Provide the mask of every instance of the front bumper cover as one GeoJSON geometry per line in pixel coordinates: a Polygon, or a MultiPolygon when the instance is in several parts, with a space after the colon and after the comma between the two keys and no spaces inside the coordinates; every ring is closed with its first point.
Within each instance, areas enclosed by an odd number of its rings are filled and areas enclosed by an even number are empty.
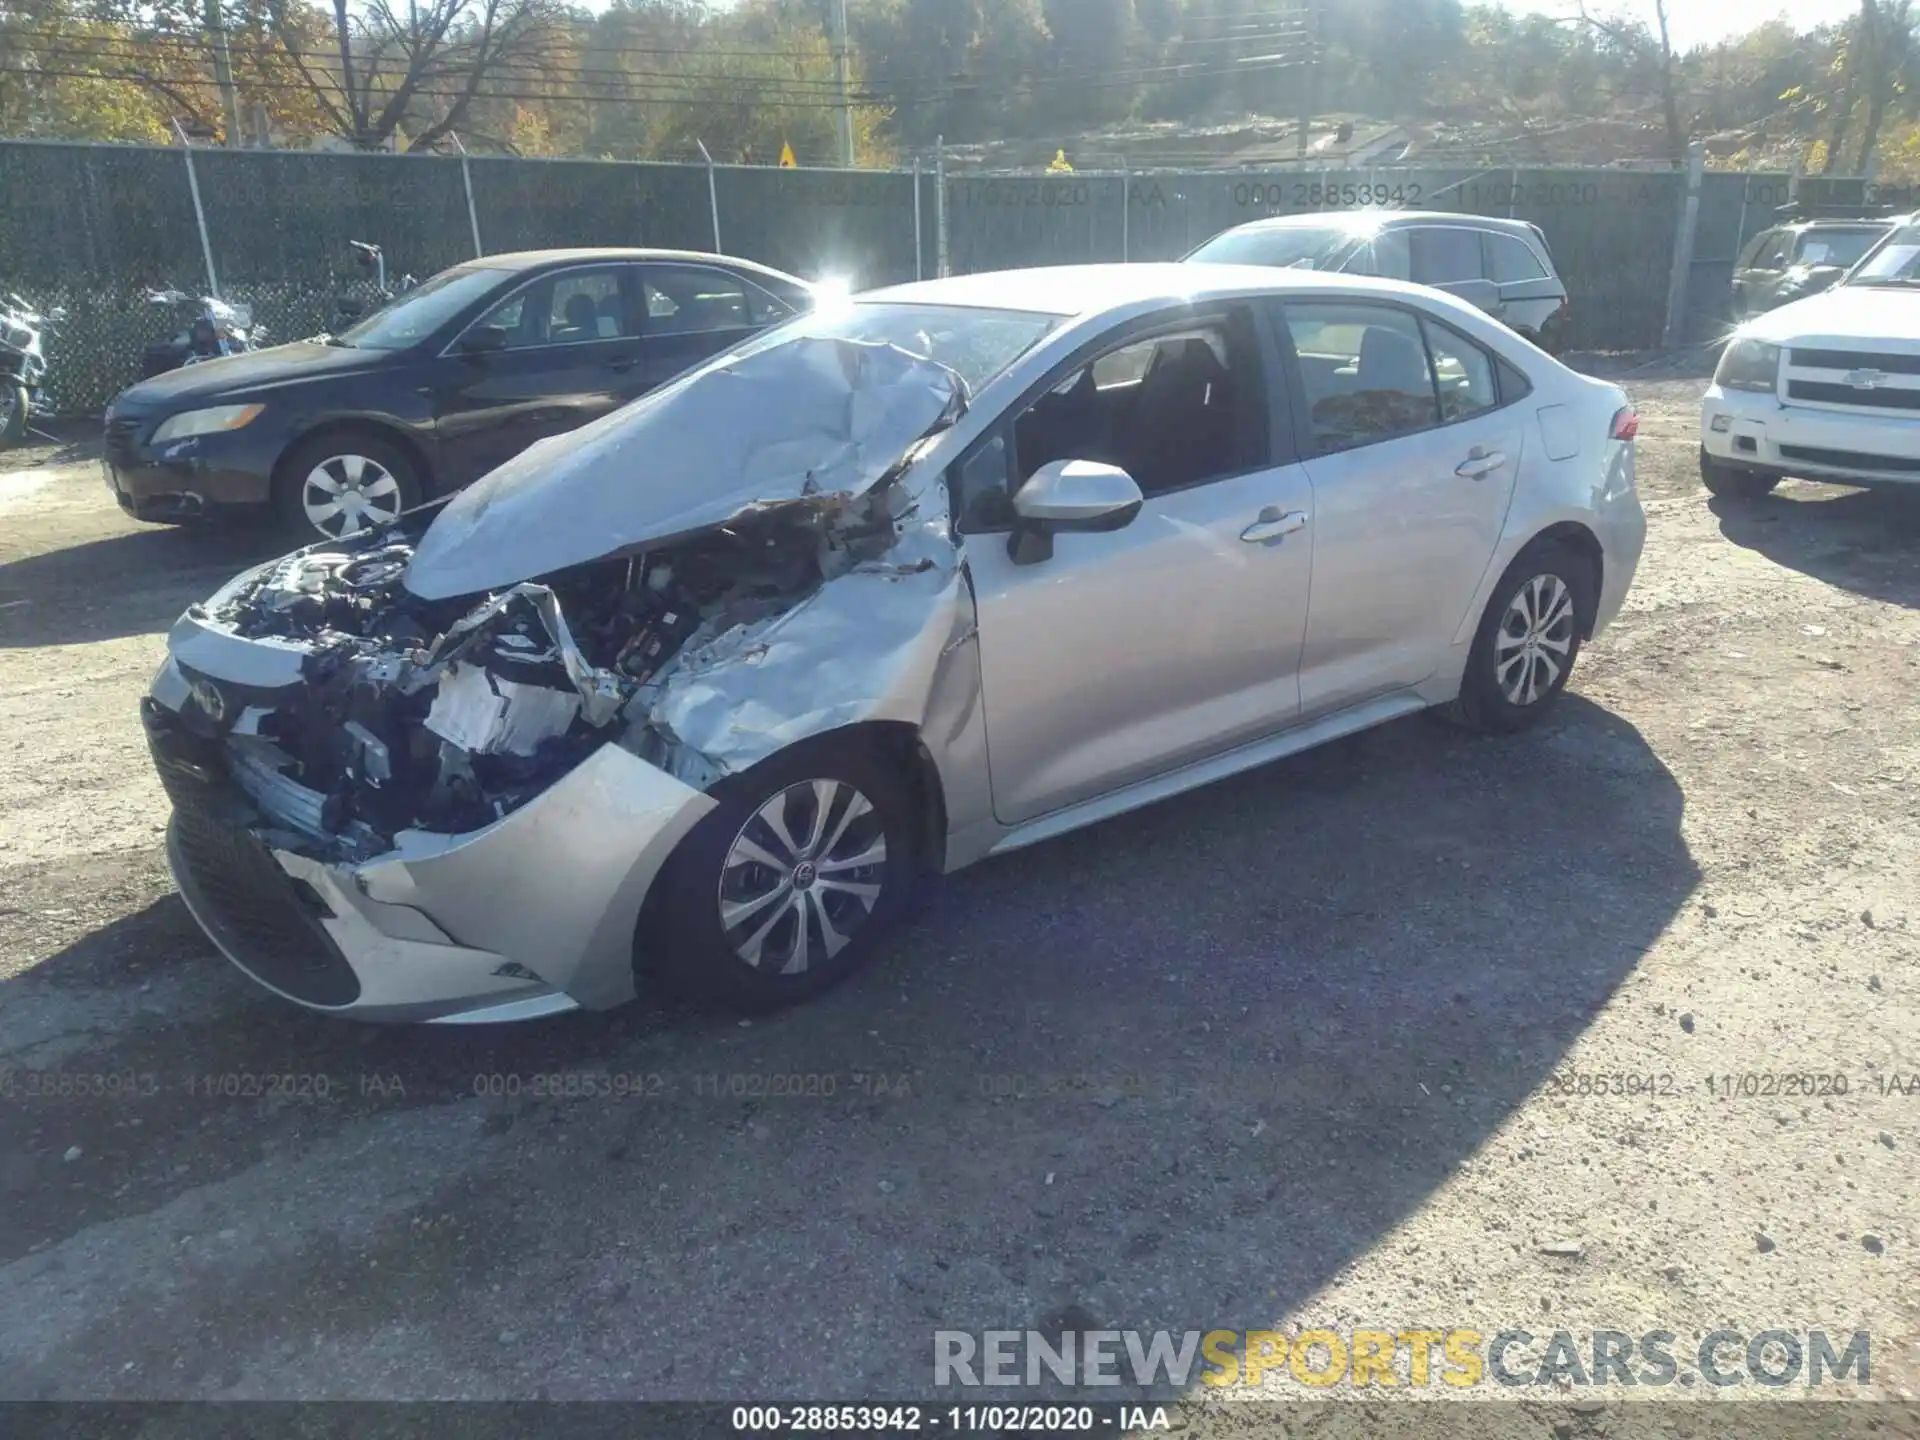
{"type": "Polygon", "coordinates": [[[1879,416],[1782,404],[1773,394],[1728,390],[1714,384],[1703,398],[1700,427],[1701,444],[1710,456],[1725,463],[1777,475],[1789,475],[1844,484],[1863,482],[1920,484],[1920,420],[1896,415],[1879,416]]]}
{"type": "MultiPolygon", "coordinates": [[[[675,846],[715,803],[614,744],[605,745],[543,794],[490,826],[461,836],[402,831],[391,852],[360,863],[333,863],[302,852],[309,843],[275,823],[234,781],[219,743],[195,732],[190,717],[151,697],[141,707],[155,761],[176,808],[168,844],[169,862],[190,910],[226,956],[255,981],[308,1008],[377,1021],[471,1021],[520,1019],[576,1008],[608,1008],[633,997],[636,927],[649,888],[675,846]]],[[[169,699],[186,691],[171,661],[153,689],[169,699]]]]}

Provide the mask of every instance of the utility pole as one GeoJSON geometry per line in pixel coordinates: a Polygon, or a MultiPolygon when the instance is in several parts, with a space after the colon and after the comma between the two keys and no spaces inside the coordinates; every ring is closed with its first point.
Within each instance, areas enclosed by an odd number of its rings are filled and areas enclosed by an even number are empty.
{"type": "Polygon", "coordinates": [[[1315,0],[1306,0],[1304,9],[1305,21],[1305,65],[1301,77],[1301,105],[1298,122],[1297,157],[1304,161],[1308,152],[1311,123],[1316,108],[1318,71],[1317,40],[1317,26],[1315,22],[1315,0]]]}
{"type": "Polygon", "coordinates": [[[837,98],[837,123],[842,167],[850,169],[855,167],[854,142],[849,92],[848,26],[846,0],[832,0],[832,44],[837,98]]]}
{"type": "Polygon", "coordinates": [[[212,46],[215,77],[220,94],[224,121],[225,144],[229,147],[239,147],[242,140],[227,37],[220,9],[220,0],[203,0],[204,25],[212,46]]]}

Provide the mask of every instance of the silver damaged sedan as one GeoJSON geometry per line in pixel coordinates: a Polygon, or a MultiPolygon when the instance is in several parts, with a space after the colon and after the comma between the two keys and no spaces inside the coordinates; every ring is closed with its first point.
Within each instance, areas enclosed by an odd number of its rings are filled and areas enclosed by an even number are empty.
{"type": "Polygon", "coordinates": [[[1062,268],[953,278],[860,295],[760,335],[587,428],[542,442],[449,501],[250,570],[180,617],[142,713],[173,806],[169,858],[186,903],[220,949],[257,982],[302,1005],[372,1020],[498,1021],[616,1005],[655,981],[748,1010],[792,1003],[832,985],[875,952],[916,883],[1421,708],[1485,731],[1517,731],[1550,710],[1588,640],[1620,610],[1645,538],[1634,472],[1635,415],[1619,388],[1577,375],[1467,305],[1428,288],[1342,275],[1190,264],[1062,268]]]}

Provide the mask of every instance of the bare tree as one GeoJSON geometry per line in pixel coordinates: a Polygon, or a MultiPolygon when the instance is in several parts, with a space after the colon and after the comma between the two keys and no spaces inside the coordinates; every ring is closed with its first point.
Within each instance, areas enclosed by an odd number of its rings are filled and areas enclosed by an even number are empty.
{"type": "Polygon", "coordinates": [[[1676,166],[1686,162],[1688,136],[1680,118],[1676,68],[1668,24],[1667,0],[1653,0],[1658,34],[1649,35],[1643,26],[1618,20],[1600,19],[1590,14],[1582,0],[1577,18],[1578,23],[1605,37],[1621,50],[1651,65],[1655,71],[1666,137],[1668,157],[1676,166]]]}
{"type": "Polygon", "coordinates": [[[405,125],[409,150],[430,149],[463,124],[475,101],[488,97],[487,81],[507,83],[544,60],[559,37],[561,12],[554,0],[428,0],[397,9],[391,0],[376,0],[350,11],[348,0],[331,0],[337,54],[323,55],[306,48],[294,19],[293,0],[267,0],[271,24],[336,133],[360,149],[385,149],[405,125]]]}
{"type": "Polygon", "coordinates": [[[1864,174],[1875,152],[1882,124],[1900,77],[1907,65],[1912,39],[1911,0],[1862,0],[1861,31],[1864,42],[1860,58],[1867,104],[1857,171],[1864,174]]]}

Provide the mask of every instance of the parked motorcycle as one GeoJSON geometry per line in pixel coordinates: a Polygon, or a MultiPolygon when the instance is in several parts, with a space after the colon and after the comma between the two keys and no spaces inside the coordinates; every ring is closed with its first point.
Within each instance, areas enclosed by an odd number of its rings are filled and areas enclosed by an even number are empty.
{"type": "Polygon", "coordinates": [[[33,416],[44,411],[45,401],[40,388],[47,370],[43,341],[65,317],[64,310],[57,308],[41,313],[20,296],[9,292],[0,302],[0,443],[15,444],[27,437],[33,416]]]}
{"type": "MultiPolygon", "coordinates": [[[[416,286],[418,282],[412,274],[404,274],[390,287],[388,283],[385,258],[381,247],[367,242],[349,241],[357,263],[364,269],[373,271],[378,305],[384,305],[416,286]]],[[[368,313],[368,308],[360,299],[342,296],[335,303],[335,318],[344,324],[356,321],[368,313]]]]}
{"type": "Polygon", "coordinates": [[[185,318],[184,327],[164,341],[146,347],[142,357],[141,378],[145,379],[183,366],[259,348],[265,328],[254,325],[249,306],[232,304],[211,296],[194,297],[174,289],[147,292],[148,302],[185,318]]]}

